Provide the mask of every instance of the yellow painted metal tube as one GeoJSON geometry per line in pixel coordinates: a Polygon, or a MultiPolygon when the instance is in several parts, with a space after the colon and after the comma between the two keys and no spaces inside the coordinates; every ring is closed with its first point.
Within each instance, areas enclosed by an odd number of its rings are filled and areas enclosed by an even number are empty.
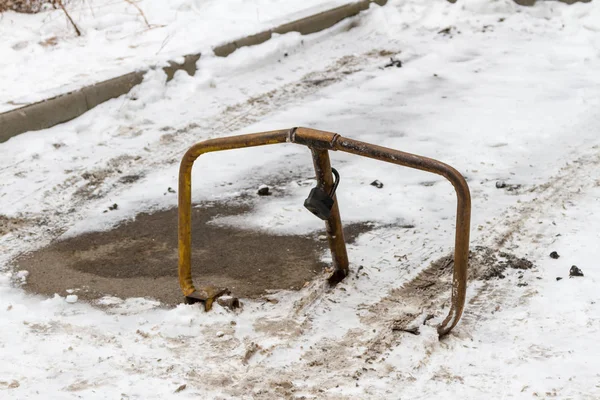
{"type": "Polygon", "coordinates": [[[198,143],[191,147],[185,154],[180,164],[178,201],[179,213],[178,243],[179,247],[179,265],[178,269],[180,286],[185,296],[191,296],[196,290],[193,283],[191,271],[191,175],[194,162],[201,155],[210,152],[281,143],[285,143],[289,135],[289,130],[278,130],[269,132],[212,139],[198,143]]]}

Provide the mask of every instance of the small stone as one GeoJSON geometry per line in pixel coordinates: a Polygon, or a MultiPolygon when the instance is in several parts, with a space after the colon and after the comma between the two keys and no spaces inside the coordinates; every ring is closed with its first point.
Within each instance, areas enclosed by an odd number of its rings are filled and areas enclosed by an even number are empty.
{"type": "Polygon", "coordinates": [[[375,180],[369,184],[372,186],[374,186],[379,189],[380,189],[384,186],[383,183],[378,180],[375,180]]]}
{"type": "Polygon", "coordinates": [[[266,196],[271,195],[271,193],[269,187],[265,185],[261,185],[258,190],[258,195],[262,196],[266,196]]]}
{"type": "Polygon", "coordinates": [[[584,275],[581,269],[574,265],[573,265],[570,270],[569,275],[571,277],[583,277],[584,275]]]}
{"type": "Polygon", "coordinates": [[[327,240],[327,236],[325,235],[319,235],[318,238],[319,240],[323,241],[327,240]]]}
{"type": "Polygon", "coordinates": [[[233,310],[240,308],[241,308],[242,305],[238,298],[226,295],[222,296],[217,299],[217,303],[223,307],[228,309],[233,310]]]}
{"type": "Polygon", "coordinates": [[[108,210],[113,211],[113,210],[117,210],[118,209],[118,205],[119,204],[115,203],[113,205],[108,207],[108,210]]]}
{"type": "Polygon", "coordinates": [[[218,337],[222,337],[226,334],[225,333],[221,331],[217,331],[219,332],[216,332],[216,336],[218,337]]]}
{"type": "Polygon", "coordinates": [[[554,251],[550,253],[550,257],[553,259],[557,259],[561,256],[555,251],[554,251]]]}
{"type": "Polygon", "coordinates": [[[78,300],[78,296],[76,295],[68,295],[65,300],[67,301],[65,302],[72,304],[77,302],[78,300]]]}
{"type": "Polygon", "coordinates": [[[185,384],[180,385],[177,389],[176,389],[174,393],[177,393],[182,391],[186,389],[187,385],[185,384]]]}
{"type": "Polygon", "coordinates": [[[385,68],[394,67],[400,68],[402,67],[402,63],[401,60],[396,59],[392,57],[390,58],[390,62],[384,66],[385,68]]]}
{"type": "Polygon", "coordinates": [[[501,189],[506,187],[506,183],[505,182],[500,180],[501,181],[497,181],[495,185],[497,189],[501,189]]]}
{"type": "Polygon", "coordinates": [[[556,281],[559,281],[563,279],[562,277],[556,277],[556,281]]]}
{"type": "Polygon", "coordinates": [[[453,26],[449,26],[439,31],[438,34],[446,35],[450,35],[449,34],[453,31],[451,30],[455,28],[453,26]]]}
{"type": "Polygon", "coordinates": [[[527,282],[523,282],[516,285],[519,287],[523,287],[528,286],[528,283],[527,282]]]}

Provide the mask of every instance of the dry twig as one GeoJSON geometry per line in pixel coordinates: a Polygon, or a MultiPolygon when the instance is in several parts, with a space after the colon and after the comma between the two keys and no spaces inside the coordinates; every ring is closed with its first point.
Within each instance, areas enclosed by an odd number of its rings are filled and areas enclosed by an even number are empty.
{"type": "Polygon", "coordinates": [[[58,5],[63,11],[67,17],[70,22],[73,26],[77,34],[77,36],[81,36],[81,33],[79,29],[67,11],[62,2],[62,0],[55,0],[58,5]]]}
{"type": "Polygon", "coordinates": [[[151,29],[151,26],[148,21],[142,9],[132,0],[124,0],[128,3],[136,8],[139,12],[148,28],[151,29]]]}

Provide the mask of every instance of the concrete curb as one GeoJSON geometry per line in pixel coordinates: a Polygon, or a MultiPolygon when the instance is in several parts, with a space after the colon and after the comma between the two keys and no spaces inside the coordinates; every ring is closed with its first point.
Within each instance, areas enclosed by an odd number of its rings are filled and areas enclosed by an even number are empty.
{"type": "MultiPolygon", "coordinates": [[[[523,6],[533,6],[536,4],[536,0],[512,0],[517,4],[523,6]]],[[[579,2],[586,3],[591,2],[591,0],[557,0],[560,2],[571,5],[579,2]]]]}
{"type": "MultiPolygon", "coordinates": [[[[106,101],[120,96],[127,93],[135,86],[142,82],[143,77],[147,70],[141,70],[104,81],[71,92],[5,112],[0,114],[0,143],[25,132],[46,129],[73,119],[106,101]]],[[[216,56],[225,57],[242,47],[251,46],[263,43],[271,38],[274,33],[281,34],[292,32],[298,32],[304,35],[321,31],[331,27],[344,19],[354,16],[370,7],[372,2],[381,6],[386,4],[388,0],[361,0],[281,25],[266,31],[244,37],[216,47],[213,50],[216,56]]],[[[163,68],[167,76],[168,81],[172,79],[176,71],[184,70],[193,77],[196,71],[196,62],[201,58],[200,54],[186,55],[183,64],[169,62],[169,66],[163,68]]]]}
{"type": "Polygon", "coordinates": [[[344,19],[354,16],[369,8],[372,2],[381,6],[386,4],[388,0],[363,0],[357,2],[345,5],[276,27],[272,29],[239,39],[217,47],[213,49],[216,56],[225,57],[232,53],[239,48],[249,46],[260,44],[270,39],[274,33],[279,34],[283,34],[291,32],[298,32],[304,35],[321,31],[331,27],[344,19]]]}

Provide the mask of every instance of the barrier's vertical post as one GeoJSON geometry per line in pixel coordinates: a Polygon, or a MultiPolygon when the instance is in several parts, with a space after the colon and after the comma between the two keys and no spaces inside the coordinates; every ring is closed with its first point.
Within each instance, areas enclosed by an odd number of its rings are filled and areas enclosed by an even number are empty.
{"type": "MultiPolygon", "coordinates": [[[[328,280],[331,285],[335,285],[345,278],[349,272],[349,263],[337,199],[334,193],[334,202],[329,219],[326,222],[326,227],[327,237],[333,261],[334,271],[328,280]]],[[[328,193],[332,190],[334,183],[328,150],[324,149],[311,148],[314,167],[318,184],[321,189],[328,193]]]]}

